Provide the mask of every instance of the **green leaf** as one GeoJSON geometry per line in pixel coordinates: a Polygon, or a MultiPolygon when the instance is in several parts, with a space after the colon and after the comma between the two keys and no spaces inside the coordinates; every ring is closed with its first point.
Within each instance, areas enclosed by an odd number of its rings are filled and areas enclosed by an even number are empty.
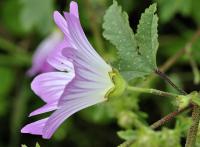
{"type": "Polygon", "coordinates": [[[158,47],[158,34],[157,29],[158,23],[158,18],[156,14],[154,14],[156,11],[156,4],[153,4],[147,9],[145,11],[142,15],[140,19],[140,21],[137,30],[136,38],[139,49],[140,54],[145,58],[145,61],[147,61],[151,70],[157,67],[156,62],[156,55],[158,47]]]}
{"type": "Polygon", "coordinates": [[[158,45],[157,40],[157,16],[154,14],[156,10],[156,5],[152,5],[149,9],[146,10],[141,19],[138,28],[138,33],[136,39],[132,30],[129,25],[128,16],[126,12],[122,12],[121,8],[115,0],[112,4],[108,9],[104,17],[104,21],[103,26],[104,29],[103,36],[112,43],[116,47],[118,52],[119,62],[117,67],[124,77],[128,80],[138,77],[142,77],[147,75],[153,72],[156,67],[155,61],[157,60],[155,58],[158,45]],[[141,44],[146,41],[151,41],[143,45],[141,44]]]}
{"type": "Polygon", "coordinates": [[[53,24],[52,13],[53,15],[53,1],[51,0],[21,0],[22,9],[21,12],[21,22],[23,26],[27,31],[32,31],[34,28],[42,34],[48,33],[48,32],[52,30],[53,24]]]}
{"type": "Polygon", "coordinates": [[[132,130],[126,130],[124,131],[118,131],[117,134],[121,139],[127,140],[134,139],[136,136],[136,132],[132,130]]]}
{"type": "Polygon", "coordinates": [[[21,145],[21,147],[28,147],[25,145],[21,145]]]}

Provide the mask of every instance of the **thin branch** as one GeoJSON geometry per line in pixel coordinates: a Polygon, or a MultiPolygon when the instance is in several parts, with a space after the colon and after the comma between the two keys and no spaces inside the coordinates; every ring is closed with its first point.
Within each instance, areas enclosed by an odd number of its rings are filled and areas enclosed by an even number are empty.
{"type": "Polygon", "coordinates": [[[188,47],[186,49],[186,54],[188,57],[190,62],[190,66],[191,65],[194,76],[194,83],[197,84],[200,82],[200,74],[198,68],[198,66],[194,59],[193,60],[191,48],[192,47],[191,44],[188,44],[188,47]]]}
{"type": "Polygon", "coordinates": [[[155,129],[161,126],[167,122],[171,121],[172,119],[181,113],[191,108],[193,106],[191,105],[188,106],[182,109],[178,110],[175,111],[170,113],[164,117],[154,123],[150,126],[152,129],[155,129]]]}
{"type": "Polygon", "coordinates": [[[178,59],[183,55],[185,54],[186,50],[187,47],[192,45],[198,38],[200,35],[200,27],[194,34],[190,40],[186,43],[184,47],[180,49],[171,57],[159,68],[160,70],[160,71],[164,72],[168,70],[171,66],[175,64],[178,59]]]}
{"type": "Polygon", "coordinates": [[[158,75],[167,82],[178,91],[182,94],[184,95],[188,94],[186,92],[177,86],[171,81],[167,75],[160,71],[161,70],[156,69],[155,72],[157,75],[158,75]]]}
{"type": "Polygon", "coordinates": [[[175,64],[178,59],[185,54],[185,48],[183,48],[179,50],[171,57],[158,69],[163,72],[164,72],[168,70],[171,66],[175,64]]]}

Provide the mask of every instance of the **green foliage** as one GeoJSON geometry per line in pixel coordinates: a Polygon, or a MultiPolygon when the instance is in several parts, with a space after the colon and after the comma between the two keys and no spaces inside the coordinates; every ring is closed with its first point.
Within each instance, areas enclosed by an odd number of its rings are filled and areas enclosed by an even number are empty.
{"type": "Polygon", "coordinates": [[[126,79],[131,79],[137,77],[142,77],[149,74],[153,72],[156,67],[156,52],[158,47],[157,36],[157,16],[154,14],[156,10],[156,5],[151,5],[145,12],[142,16],[138,28],[137,33],[135,38],[134,34],[129,25],[128,16],[124,11],[123,13],[121,7],[120,7],[115,0],[107,11],[104,17],[104,25],[103,23],[104,32],[103,34],[105,38],[115,45],[118,51],[119,61],[118,68],[122,73],[126,79]]]}
{"type": "Polygon", "coordinates": [[[180,14],[186,17],[191,16],[199,25],[200,23],[200,14],[199,9],[200,1],[198,0],[155,0],[157,1],[160,8],[159,10],[160,12],[160,18],[163,23],[170,21],[176,14],[180,14]]]}
{"type": "Polygon", "coordinates": [[[179,133],[181,138],[182,137],[186,137],[188,130],[192,123],[191,118],[185,115],[179,115],[181,116],[177,116],[175,127],[175,128],[179,133]]]}
{"type": "Polygon", "coordinates": [[[69,118],[64,124],[60,126],[56,132],[53,137],[54,140],[58,141],[65,140],[63,139],[68,138],[68,135],[73,124],[73,121],[69,118]]]}
{"type": "Polygon", "coordinates": [[[104,103],[90,107],[87,109],[82,110],[80,113],[81,117],[85,120],[89,122],[91,122],[97,124],[105,124],[110,123],[113,118],[114,117],[109,107],[111,106],[106,103],[104,103]]]}
{"type": "Polygon", "coordinates": [[[158,3],[160,7],[159,6],[160,14],[160,18],[162,22],[166,22],[168,21],[178,12],[186,16],[190,13],[191,5],[191,1],[189,0],[156,0],[158,3]]]}
{"type": "Polygon", "coordinates": [[[2,14],[2,18],[3,22],[2,23],[6,26],[9,31],[15,34],[21,35],[21,34],[25,33],[25,29],[22,27],[20,19],[21,6],[19,0],[6,0],[4,4],[4,6],[0,11],[2,14]]]}
{"type": "Polygon", "coordinates": [[[192,101],[192,103],[197,105],[200,106],[200,96],[198,92],[194,91],[189,94],[187,95],[181,95],[177,97],[178,107],[180,109],[184,108],[190,104],[192,101]]]}
{"type": "Polygon", "coordinates": [[[186,95],[179,95],[177,98],[177,102],[178,108],[179,110],[184,108],[188,106],[191,100],[191,97],[188,95],[184,96],[186,95]]]}
{"type": "Polygon", "coordinates": [[[195,91],[193,92],[187,96],[190,97],[191,101],[197,105],[200,106],[200,94],[197,92],[195,91]]]}
{"type": "Polygon", "coordinates": [[[126,140],[130,140],[136,138],[136,134],[137,135],[135,131],[131,130],[126,130],[124,131],[118,131],[117,134],[121,139],[126,140]]]}
{"type": "MultiPolygon", "coordinates": [[[[187,111],[177,116],[169,123],[155,131],[151,130],[149,125],[161,117],[177,109],[177,102],[175,98],[163,98],[158,96],[127,91],[119,97],[115,98],[110,98],[107,102],[85,109],[71,117],[62,125],[58,129],[51,139],[47,141],[43,140],[40,136],[29,135],[20,133],[20,129],[27,123],[33,121],[27,117],[29,113],[39,106],[43,104],[31,91],[30,83],[33,78],[27,78],[25,74],[30,66],[31,56],[42,37],[54,29],[52,16],[53,8],[55,8],[59,11],[65,11],[69,3],[68,1],[36,0],[5,0],[0,2],[0,100],[0,123],[4,127],[0,127],[0,131],[3,135],[0,138],[0,146],[5,147],[9,146],[13,147],[22,145],[22,147],[40,146],[35,142],[40,141],[42,145],[50,147],[59,146],[75,146],[79,147],[86,146],[116,146],[124,140],[132,143],[132,147],[180,147],[183,143],[187,135],[188,130],[192,124],[191,111],[187,111]]],[[[200,0],[154,0],[146,2],[135,0],[116,0],[109,8],[106,12],[103,25],[104,33],[104,37],[112,43],[104,41],[101,36],[101,29],[102,19],[105,11],[112,1],[102,0],[89,0],[87,1],[77,1],[79,5],[80,19],[82,25],[88,38],[95,48],[99,51],[96,47],[101,42],[100,48],[101,54],[109,63],[114,63],[126,79],[135,79],[128,83],[133,86],[154,88],[173,93],[177,93],[177,91],[160,79],[152,77],[148,79],[143,78],[153,72],[157,65],[162,66],[167,60],[189,44],[191,48],[191,57],[197,64],[198,68],[200,64],[200,38],[198,35],[196,40],[193,37],[200,23],[200,0]],[[156,5],[154,4],[147,8],[139,20],[140,13],[151,3],[156,1],[158,4],[159,19],[161,23],[159,26],[159,50],[156,64],[156,55],[158,46],[157,25],[156,5]],[[122,11],[121,5],[126,12],[122,11]]],[[[193,85],[194,76],[191,71],[190,62],[186,52],[179,57],[166,73],[170,75],[170,79],[180,88],[185,88],[188,93],[194,90],[199,91],[199,85],[193,85]]],[[[200,106],[199,96],[192,93],[185,96],[178,96],[178,101],[179,109],[188,105],[191,101],[200,106]]],[[[200,131],[198,131],[196,142],[196,147],[200,146],[200,131]]],[[[44,116],[36,116],[40,119],[44,116]]]]}
{"type": "MultiPolygon", "coordinates": [[[[40,147],[39,143],[36,143],[35,147],[40,147]]],[[[29,146],[23,145],[20,146],[23,147],[27,147],[29,146]]]]}
{"type": "Polygon", "coordinates": [[[158,34],[157,30],[158,22],[158,18],[156,14],[154,14],[156,11],[156,4],[153,4],[147,9],[145,11],[142,15],[140,19],[140,21],[137,30],[136,38],[139,51],[139,52],[144,59],[143,60],[148,63],[148,67],[146,68],[150,68],[151,71],[157,67],[156,62],[156,55],[158,47],[158,34]]]}
{"type": "Polygon", "coordinates": [[[22,6],[21,15],[20,17],[21,23],[24,29],[28,31],[28,32],[33,29],[39,30],[41,33],[45,34],[51,31],[52,29],[53,23],[52,19],[53,7],[53,1],[49,0],[22,0],[20,1],[22,6]]]}
{"type": "Polygon", "coordinates": [[[40,33],[40,34],[45,35],[51,31],[53,31],[52,30],[54,26],[52,17],[53,9],[53,1],[51,0],[6,0],[4,6],[2,9],[3,17],[3,22],[9,30],[10,31],[18,35],[22,35],[26,33],[28,33],[34,30],[35,30],[40,33]]]}
{"type": "Polygon", "coordinates": [[[132,127],[139,128],[144,127],[143,123],[139,120],[139,116],[137,115],[133,112],[128,110],[123,110],[125,111],[121,111],[118,115],[118,125],[123,128],[128,129],[134,128],[132,127]]]}
{"type": "Polygon", "coordinates": [[[12,87],[14,83],[15,77],[14,79],[14,75],[11,69],[2,67],[0,69],[0,82],[1,80],[0,89],[0,116],[5,114],[7,112],[8,104],[7,98],[10,97],[8,96],[9,92],[11,92],[10,90],[12,87]]]}
{"type": "MultiPolygon", "coordinates": [[[[160,131],[154,131],[150,129],[146,128],[142,128],[144,129],[133,130],[119,131],[118,134],[119,137],[130,142],[132,144],[129,146],[134,147],[161,147],[159,146],[166,147],[181,147],[180,140],[180,136],[179,132],[175,130],[165,129],[165,128],[160,131]]],[[[124,146],[122,145],[121,145],[122,147],[124,146]]]]}

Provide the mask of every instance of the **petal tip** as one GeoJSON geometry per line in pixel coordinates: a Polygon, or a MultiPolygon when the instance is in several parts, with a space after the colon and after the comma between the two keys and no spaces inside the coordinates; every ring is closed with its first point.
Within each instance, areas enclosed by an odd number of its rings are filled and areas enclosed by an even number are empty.
{"type": "Polygon", "coordinates": [[[59,12],[60,11],[54,11],[53,14],[54,18],[61,15],[59,12]]]}
{"type": "Polygon", "coordinates": [[[21,129],[21,133],[29,133],[30,132],[28,128],[27,129],[27,125],[25,126],[21,129]]]}
{"type": "Polygon", "coordinates": [[[74,15],[78,18],[79,17],[78,6],[77,2],[73,1],[71,1],[70,6],[70,13],[74,15]]]}

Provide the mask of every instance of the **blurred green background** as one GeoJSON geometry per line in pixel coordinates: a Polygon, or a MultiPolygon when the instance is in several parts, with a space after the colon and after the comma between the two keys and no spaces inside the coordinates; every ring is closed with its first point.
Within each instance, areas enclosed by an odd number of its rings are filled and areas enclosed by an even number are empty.
{"type": "MultiPolygon", "coordinates": [[[[116,146],[123,142],[123,138],[134,136],[140,140],[145,136],[150,139],[146,142],[156,142],[151,134],[146,133],[134,134],[133,130],[137,130],[137,120],[147,125],[152,123],[171,111],[175,110],[174,104],[175,100],[149,95],[150,94],[129,93],[117,99],[112,99],[107,103],[97,105],[84,110],[72,116],[61,126],[50,140],[45,140],[38,136],[19,133],[23,125],[42,117],[41,116],[30,118],[27,117],[29,113],[44,103],[31,91],[30,86],[32,78],[27,76],[26,72],[30,68],[32,55],[39,44],[46,37],[56,28],[52,18],[53,11],[58,10],[61,12],[67,10],[70,2],[69,0],[1,0],[0,3],[0,147],[16,147],[25,144],[29,147],[33,147],[37,141],[41,147],[45,146],[50,147],[61,147],[65,146],[76,147],[109,147],[116,146]],[[130,135],[116,132],[127,129],[131,130],[130,135]]],[[[171,57],[180,51],[180,56],[177,56],[177,60],[166,72],[176,84],[183,88],[188,92],[200,89],[198,77],[199,77],[200,53],[200,38],[193,36],[199,31],[200,19],[200,0],[117,0],[123,9],[128,13],[131,27],[135,32],[141,13],[155,1],[158,5],[159,27],[159,48],[157,58],[158,65],[161,66],[171,57]],[[192,45],[188,52],[186,48],[188,44],[192,45]],[[186,52],[181,52],[184,48],[186,52]]],[[[112,0],[77,0],[79,5],[80,19],[87,36],[94,47],[109,63],[113,63],[116,59],[116,52],[114,47],[102,37],[102,29],[103,17],[107,8],[112,4],[112,0]]],[[[179,130],[186,132],[187,128],[188,116],[182,117],[180,116],[177,120],[167,124],[168,130],[162,128],[163,140],[163,146],[177,146],[183,144],[184,140],[184,136],[175,133],[179,130]],[[175,140],[174,144],[168,140],[175,140]]],[[[137,79],[132,84],[141,86],[151,87],[166,91],[174,92],[173,89],[159,78],[151,78],[151,80],[137,79]]],[[[149,147],[155,147],[152,143],[149,147]]]]}

